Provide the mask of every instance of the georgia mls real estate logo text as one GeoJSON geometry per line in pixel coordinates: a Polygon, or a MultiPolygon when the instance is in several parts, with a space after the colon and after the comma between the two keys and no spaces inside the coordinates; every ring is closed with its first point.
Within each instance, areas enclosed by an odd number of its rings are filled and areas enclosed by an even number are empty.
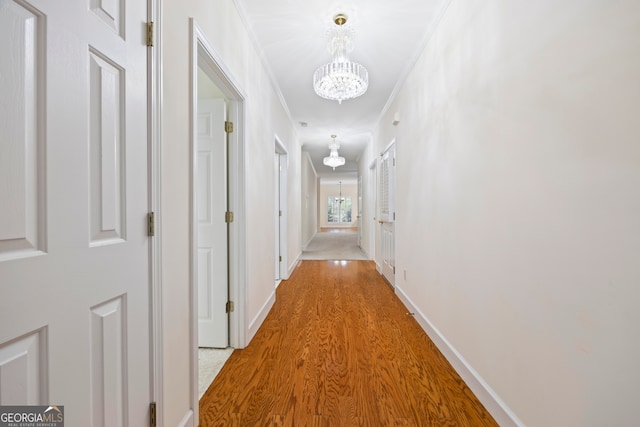
{"type": "Polygon", "coordinates": [[[64,406],[0,406],[0,427],[64,427],[64,406]]]}

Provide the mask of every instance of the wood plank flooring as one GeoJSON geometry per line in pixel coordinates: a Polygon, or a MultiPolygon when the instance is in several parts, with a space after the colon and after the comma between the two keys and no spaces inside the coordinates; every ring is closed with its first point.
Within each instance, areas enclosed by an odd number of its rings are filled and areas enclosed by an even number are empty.
{"type": "Polygon", "coordinates": [[[492,426],[496,423],[430,340],[377,272],[371,261],[303,261],[289,280],[279,286],[274,307],[248,347],[234,352],[200,402],[200,426],[492,426]]]}

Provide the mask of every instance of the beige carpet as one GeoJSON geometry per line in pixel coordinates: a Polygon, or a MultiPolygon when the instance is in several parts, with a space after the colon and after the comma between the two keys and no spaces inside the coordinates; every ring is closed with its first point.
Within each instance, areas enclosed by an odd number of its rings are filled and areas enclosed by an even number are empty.
{"type": "Polygon", "coordinates": [[[199,348],[199,398],[201,398],[211,384],[230,356],[234,349],[233,348],[221,349],[199,348]]]}
{"type": "Polygon", "coordinates": [[[334,229],[334,230],[318,232],[303,251],[300,260],[366,260],[368,259],[357,244],[358,232],[350,229],[334,229]]]}

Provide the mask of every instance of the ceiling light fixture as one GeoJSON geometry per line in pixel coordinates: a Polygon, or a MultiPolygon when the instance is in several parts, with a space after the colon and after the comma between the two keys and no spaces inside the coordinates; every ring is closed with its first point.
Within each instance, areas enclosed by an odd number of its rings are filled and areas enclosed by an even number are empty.
{"type": "Polygon", "coordinates": [[[336,167],[341,166],[345,164],[345,158],[338,155],[338,151],[340,144],[334,139],[338,136],[334,135],[330,135],[333,140],[328,147],[330,150],[330,156],[324,157],[323,162],[324,165],[331,167],[335,170],[336,167]]]}
{"type": "Polygon", "coordinates": [[[348,17],[344,14],[339,14],[334,17],[335,28],[331,35],[329,50],[333,56],[333,61],[320,67],[314,72],[313,84],[315,92],[321,97],[331,100],[337,100],[340,105],[343,100],[359,97],[367,91],[368,85],[368,71],[360,64],[349,61],[347,54],[353,49],[352,36],[354,31],[345,25],[348,17]]]}

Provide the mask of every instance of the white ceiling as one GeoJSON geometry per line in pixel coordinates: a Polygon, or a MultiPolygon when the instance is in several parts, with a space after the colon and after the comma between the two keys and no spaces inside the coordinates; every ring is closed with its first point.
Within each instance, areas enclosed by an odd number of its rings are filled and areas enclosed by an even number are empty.
{"type": "Polygon", "coordinates": [[[336,168],[335,173],[353,173],[357,170],[356,161],[366,145],[397,84],[402,81],[423,48],[429,34],[447,0],[356,0],[337,2],[322,0],[235,0],[265,60],[268,69],[288,108],[297,130],[304,151],[308,151],[319,176],[330,177],[335,171],[322,164],[322,157],[327,156],[331,134],[336,134],[341,145],[339,152],[346,160],[346,165],[336,168]],[[329,30],[334,27],[333,18],[338,13],[346,13],[349,19],[346,25],[352,26],[355,31],[354,47],[349,60],[363,64],[369,72],[369,90],[362,96],[339,104],[316,96],[312,86],[313,74],[318,67],[330,61],[331,56],[327,48],[329,30]],[[308,127],[302,127],[299,122],[306,122],[308,127]]]}

